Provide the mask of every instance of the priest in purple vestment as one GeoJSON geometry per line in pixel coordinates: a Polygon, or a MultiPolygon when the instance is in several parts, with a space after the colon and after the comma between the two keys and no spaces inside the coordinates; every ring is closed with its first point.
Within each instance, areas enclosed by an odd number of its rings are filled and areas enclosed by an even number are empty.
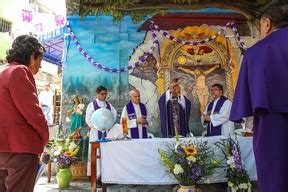
{"type": "Polygon", "coordinates": [[[260,22],[261,28],[261,40],[253,46],[247,50],[243,59],[238,80],[235,94],[230,116],[230,120],[239,122],[245,117],[254,116],[253,134],[253,146],[255,157],[259,187],[261,192],[283,192],[287,191],[287,187],[288,179],[287,175],[288,171],[288,157],[286,153],[288,142],[288,48],[288,3],[278,3],[269,4],[262,14],[260,22]]]}
{"type": "Polygon", "coordinates": [[[211,90],[210,90],[212,95],[214,99],[207,105],[205,110],[202,116],[203,124],[206,128],[207,125],[207,136],[212,136],[223,135],[227,136],[234,135],[234,123],[230,121],[229,120],[230,113],[232,102],[227,98],[223,95],[224,91],[223,86],[220,84],[213,84],[211,90]]]}
{"type": "MultiPolygon", "coordinates": [[[[117,112],[115,108],[113,107],[111,103],[106,100],[107,98],[108,92],[106,87],[102,86],[98,86],[96,89],[96,97],[98,97],[88,104],[86,111],[86,117],[85,119],[87,124],[90,128],[89,139],[88,159],[87,166],[87,176],[91,176],[91,146],[90,142],[96,141],[100,139],[102,135],[102,133],[95,128],[91,121],[92,116],[95,111],[101,108],[105,108],[111,111],[113,115],[115,120],[116,120],[117,116],[117,112]]],[[[97,177],[100,176],[100,162],[98,158],[97,163],[97,177]]]]}
{"type": "Polygon", "coordinates": [[[130,96],[130,100],[124,107],[122,111],[121,118],[121,122],[124,116],[127,120],[127,125],[129,129],[129,136],[133,139],[149,138],[148,137],[148,126],[152,126],[151,116],[148,111],[146,107],[143,103],[140,102],[140,93],[137,89],[133,89],[132,91],[131,89],[129,96],[130,96]]]}
{"type": "Polygon", "coordinates": [[[191,109],[191,102],[183,95],[181,95],[180,87],[177,83],[178,79],[175,79],[171,84],[169,90],[162,95],[159,99],[158,103],[160,111],[161,133],[163,138],[172,137],[176,136],[175,135],[175,129],[177,129],[179,134],[185,137],[186,137],[189,132],[189,121],[191,109]]]}

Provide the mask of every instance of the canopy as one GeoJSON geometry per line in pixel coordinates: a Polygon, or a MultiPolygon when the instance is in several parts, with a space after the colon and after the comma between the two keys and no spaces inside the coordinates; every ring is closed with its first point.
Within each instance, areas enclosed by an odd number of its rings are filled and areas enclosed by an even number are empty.
{"type": "Polygon", "coordinates": [[[65,26],[61,26],[61,27],[47,33],[42,34],[37,37],[39,41],[43,44],[46,50],[45,54],[44,52],[44,57],[43,59],[48,62],[58,65],[62,65],[64,39],[64,34],[65,26]]]}

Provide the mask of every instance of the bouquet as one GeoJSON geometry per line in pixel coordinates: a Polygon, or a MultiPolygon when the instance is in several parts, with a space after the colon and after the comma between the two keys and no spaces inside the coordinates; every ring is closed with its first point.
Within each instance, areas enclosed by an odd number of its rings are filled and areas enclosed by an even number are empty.
{"type": "Polygon", "coordinates": [[[228,188],[233,192],[242,191],[246,191],[251,192],[251,184],[249,176],[246,170],[245,170],[243,161],[241,159],[240,147],[238,141],[234,141],[231,137],[227,139],[223,139],[215,144],[220,148],[224,155],[224,158],[228,167],[227,170],[228,188]]]}
{"type": "Polygon", "coordinates": [[[207,141],[202,142],[202,141],[194,142],[190,141],[184,142],[180,141],[176,130],[176,141],[173,146],[169,146],[164,150],[159,149],[160,156],[163,163],[166,167],[170,173],[172,173],[181,186],[194,186],[199,183],[204,181],[204,178],[212,174],[214,169],[219,166],[219,161],[214,159],[214,153],[211,148],[211,147],[207,145],[207,141]]]}
{"type": "Polygon", "coordinates": [[[69,168],[72,163],[77,159],[76,157],[79,150],[79,146],[78,145],[74,140],[68,138],[66,139],[61,139],[51,140],[46,146],[42,155],[42,160],[45,164],[51,161],[55,162],[58,168],[61,169],[69,168]]]}

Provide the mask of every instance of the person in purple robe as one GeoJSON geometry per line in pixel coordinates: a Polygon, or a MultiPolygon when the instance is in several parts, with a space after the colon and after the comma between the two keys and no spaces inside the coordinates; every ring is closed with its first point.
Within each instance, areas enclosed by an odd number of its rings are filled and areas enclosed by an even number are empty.
{"type": "Polygon", "coordinates": [[[283,192],[287,191],[288,174],[288,157],[286,153],[286,148],[288,144],[288,50],[288,4],[277,2],[268,6],[262,13],[260,22],[261,28],[261,40],[246,51],[241,67],[231,111],[230,120],[239,122],[245,117],[254,116],[253,135],[253,146],[256,164],[259,187],[261,192],[283,192]]]}
{"type": "Polygon", "coordinates": [[[175,135],[175,130],[176,128],[180,136],[186,137],[189,132],[189,121],[191,110],[191,102],[185,97],[187,96],[181,95],[181,92],[180,87],[177,83],[178,79],[174,79],[171,84],[169,90],[166,92],[159,98],[158,103],[159,108],[160,112],[161,134],[163,138],[172,137],[176,136],[175,135]]]}
{"type": "Polygon", "coordinates": [[[127,120],[127,125],[129,129],[129,136],[133,139],[149,138],[148,137],[148,126],[152,126],[151,116],[148,112],[147,108],[146,108],[145,104],[141,103],[140,100],[140,93],[137,89],[133,89],[132,91],[131,89],[129,96],[130,96],[130,100],[124,107],[122,111],[121,119],[121,121],[124,116],[127,120]]]}
{"type": "Polygon", "coordinates": [[[224,91],[223,86],[220,84],[213,84],[211,89],[210,90],[213,97],[213,101],[212,101],[207,105],[202,117],[204,127],[207,127],[207,136],[212,136],[223,135],[227,136],[234,135],[234,123],[230,121],[229,120],[230,113],[232,102],[227,98],[223,95],[224,91]]]}

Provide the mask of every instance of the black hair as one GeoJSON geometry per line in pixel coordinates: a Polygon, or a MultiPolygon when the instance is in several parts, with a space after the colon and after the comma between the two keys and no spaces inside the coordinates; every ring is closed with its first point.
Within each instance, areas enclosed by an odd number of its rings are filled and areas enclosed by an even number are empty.
{"type": "Polygon", "coordinates": [[[216,87],[222,91],[223,93],[224,91],[223,86],[220,84],[213,84],[212,87],[216,87]]]}
{"type": "Polygon", "coordinates": [[[278,2],[272,3],[267,6],[264,10],[261,15],[261,18],[269,18],[271,21],[272,25],[276,28],[280,28],[287,27],[288,25],[288,3],[283,1],[284,2],[279,1],[278,2]]]}
{"type": "Polygon", "coordinates": [[[103,86],[98,86],[96,90],[96,92],[97,94],[104,90],[105,91],[107,91],[107,88],[103,86]]]}
{"type": "Polygon", "coordinates": [[[12,48],[7,51],[7,55],[6,58],[8,62],[9,63],[14,61],[20,63],[24,65],[29,65],[30,61],[31,55],[33,55],[35,59],[40,55],[43,55],[45,51],[45,49],[41,44],[35,37],[28,35],[22,35],[20,36],[19,36],[14,40],[12,44],[12,48]]]}

